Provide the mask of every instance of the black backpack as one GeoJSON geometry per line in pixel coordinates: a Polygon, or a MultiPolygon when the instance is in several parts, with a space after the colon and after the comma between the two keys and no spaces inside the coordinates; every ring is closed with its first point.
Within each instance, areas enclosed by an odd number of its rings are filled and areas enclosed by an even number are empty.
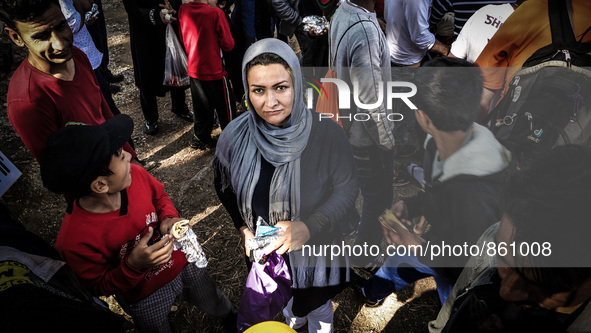
{"type": "Polygon", "coordinates": [[[591,68],[583,68],[591,66],[591,43],[581,43],[583,37],[591,28],[587,29],[578,42],[575,38],[569,15],[572,11],[569,0],[549,0],[548,4],[552,39],[552,44],[539,49],[524,63],[523,67],[513,78],[506,94],[489,115],[491,129],[499,141],[513,152],[514,160],[520,165],[551,149],[556,145],[573,144],[591,146],[591,68]]]}

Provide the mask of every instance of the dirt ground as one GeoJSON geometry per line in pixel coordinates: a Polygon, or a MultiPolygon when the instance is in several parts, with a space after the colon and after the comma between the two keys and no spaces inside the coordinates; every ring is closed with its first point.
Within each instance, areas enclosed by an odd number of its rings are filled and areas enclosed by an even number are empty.
{"type": "MultiPolygon", "coordinates": [[[[104,0],[103,4],[108,27],[110,58],[110,68],[114,74],[123,74],[125,78],[121,92],[114,95],[115,102],[123,113],[130,115],[136,124],[133,137],[140,159],[159,164],[151,173],[166,185],[166,189],[182,217],[199,221],[194,228],[209,260],[208,270],[221,290],[226,293],[235,305],[239,305],[247,274],[240,239],[231,222],[229,216],[219,202],[215,193],[211,165],[214,151],[196,151],[188,147],[193,126],[170,113],[170,97],[159,98],[160,119],[159,123],[160,133],[152,137],[144,134],[138,91],[133,82],[133,70],[130,52],[127,16],[122,3],[117,0],[104,0]]],[[[10,125],[6,112],[6,94],[10,75],[0,73],[0,150],[22,171],[22,176],[1,199],[16,219],[51,244],[55,242],[65,209],[65,202],[62,196],[56,195],[43,188],[37,164],[10,125]]],[[[426,323],[437,315],[439,303],[432,279],[424,279],[388,297],[383,306],[376,308],[367,308],[349,287],[333,300],[335,332],[426,332],[426,323]]],[[[178,302],[170,316],[174,332],[216,332],[222,330],[219,321],[182,302],[178,302]]],[[[418,187],[413,183],[401,188],[394,188],[395,197],[399,198],[417,191],[418,187]]],[[[15,64],[13,72],[26,55],[25,51],[13,46],[15,64]]],[[[187,101],[190,107],[190,94],[187,92],[187,101]]],[[[116,302],[109,300],[118,312],[116,302]]]]}

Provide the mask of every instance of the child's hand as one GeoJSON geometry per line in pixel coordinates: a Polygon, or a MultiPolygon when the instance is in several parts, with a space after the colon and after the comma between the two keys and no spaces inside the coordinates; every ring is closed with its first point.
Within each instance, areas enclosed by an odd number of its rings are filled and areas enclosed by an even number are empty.
{"type": "Polygon", "coordinates": [[[160,225],[160,232],[164,235],[169,235],[173,224],[179,221],[184,220],[183,218],[167,218],[163,220],[160,225]]]}
{"type": "Polygon", "coordinates": [[[176,13],[176,12],[172,7],[168,0],[165,0],[165,4],[159,4],[159,5],[162,9],[159,13],[161,19],[163,23],[168,24],[172,22],[173,21],[177,20],[176,18],[171,15],[177,14],[176,13]]]}
{"type": "Polygon", "coordinates": [[[166,263],[170,260],[173,250],[172,235],[166,235],[158,242],[148,247],[148,242],[153,234],[153,228],[149,227],[147,232],[140,240],[136,247],[131,252],[127,260],[128,264],[133,268],[137,270],[142,270],[166,263]]]}
{"type": "Polygon", "coordinates": [[[323,29],[323,30],[318,32],[313,28],[311,28],[308,32],[309,35],[313,37],[321,36],[327,34],[328,32],[328,28],[323,29]]]}

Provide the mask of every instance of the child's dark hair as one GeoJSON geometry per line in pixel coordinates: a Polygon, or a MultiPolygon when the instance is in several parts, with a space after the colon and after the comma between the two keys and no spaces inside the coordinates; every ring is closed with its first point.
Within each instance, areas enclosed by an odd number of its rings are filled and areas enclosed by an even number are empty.
{"type": "Polygon", "coordinates": [[[59,0],[0,0],[0,20],[4,22],[6,26],[18,32],[15,21],[24,22],[30,22],[41,16],[53,5],[60,7],[59,0]]]}
{"type": "Polygon", "coordinates": [[[77,199],[85,196],[91,193],[92,191],[90,187],[93,181],[97,178],[103,176],[109,176],[114,174],[110,168],[110,164],[113,158],[121,156],[123,151],[121,147],[117,152],[108,159],[99,170],[95,177],[86,181],[85,183],[81,184],[80,188],[76,191],[74,193],[70,193],[73,199],[77,199]]]}

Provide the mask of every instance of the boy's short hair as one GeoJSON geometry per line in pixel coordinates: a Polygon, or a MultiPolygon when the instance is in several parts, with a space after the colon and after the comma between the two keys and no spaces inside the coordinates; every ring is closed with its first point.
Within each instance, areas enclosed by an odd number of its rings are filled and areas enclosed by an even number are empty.
{"type": "Polygon", "coordinates": [[[0,20],[4,22],[6,26],[18,32],[15,22],[30,22],[44,14],[49,9],[52,4],[60,7],[59,0],[0,0],[0,20]]]}
{"type": "Polygon", "coordinates": [[[130,138],[133,131],[133,120],[127,115],[121,114],[109,119],[102,124],[93,126],[76,124],[67,126],[56,131],[49,136],[41,153],[40,166],[43,185],[53,192],[60,194],[66,193],[74,199],[90,194],[90,185],[97,178],[105,173],[104,166],[108,165],[113,155],[117,153],[130,138]]]}
{"type": "Polygon", "coordinates": [[[483,80],[478,66],[463,59],[444,57],[439,57],[425,63],[417,72],[413,81],[417,87],[417,94],[411,99],[417,108],[427,114],[438,130],[448,132],[460,130],[464,131],[470,128],[471,124],[476,120],[480,111],[480,102],[482,91],[482,84],[483,80]]]}

